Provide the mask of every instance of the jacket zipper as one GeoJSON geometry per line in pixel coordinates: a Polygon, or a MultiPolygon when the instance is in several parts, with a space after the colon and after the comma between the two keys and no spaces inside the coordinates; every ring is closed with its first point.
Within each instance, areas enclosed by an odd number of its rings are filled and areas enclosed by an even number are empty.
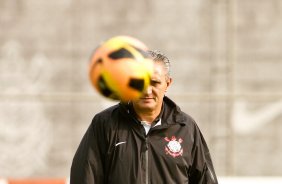
{"type": "Polygon", "coordinates": [[[147,138],[146,136],[145,142],[146,146],[145,157],[145,165],[146,163],[145,170],[145,183],[148,184],[149,184],[149,168],[148,153],[148,145],[147,138]]]}

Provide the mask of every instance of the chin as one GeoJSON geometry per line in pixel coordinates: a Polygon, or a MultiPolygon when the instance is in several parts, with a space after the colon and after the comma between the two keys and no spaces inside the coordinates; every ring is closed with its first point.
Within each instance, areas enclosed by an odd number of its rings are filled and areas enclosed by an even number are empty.
{"type": "Polygon", "coordinates": [[[140,102],[142,103],[138,103],[138,107],[141,109],[143,109],[147,111],[149,110],[153,110],[157,107],[153,104],[145,103],[140,102]]]}

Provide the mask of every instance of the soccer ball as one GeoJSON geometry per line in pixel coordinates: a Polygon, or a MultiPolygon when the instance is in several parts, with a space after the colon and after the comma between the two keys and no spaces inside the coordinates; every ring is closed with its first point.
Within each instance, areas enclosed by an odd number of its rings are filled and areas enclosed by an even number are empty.
{"type": "Polygon", "coordinates": [[[96,89],[99,93],[108,98],[116,100],[127,101],[137,99],[142,96],[144,92],[150,84],[151,77],[153,73],[153,62],[147,53],[148,50],[146,45],[140,41],[132,37],[126,36],[116,36],[102,43],[94,52],[91,58],[89,74],[90,80],[92,84],[96,89]]]}

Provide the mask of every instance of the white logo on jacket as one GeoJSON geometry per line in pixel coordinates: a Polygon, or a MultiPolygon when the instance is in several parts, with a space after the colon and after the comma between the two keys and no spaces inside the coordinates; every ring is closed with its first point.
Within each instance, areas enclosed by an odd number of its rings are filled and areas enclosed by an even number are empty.
{"type": "Polygon", "coordinates": [[[166,154],[168,154],[175,158],[175,157],[182,156],[183,152],[183,147],[182,149],[181,143],[184,141],[180,138],[177,140],[175,136],[172,136],[170,140],[168,137],[165,137],[164,140],[168,142],[166,146],[165,145],[165,150],[166,154]]]}

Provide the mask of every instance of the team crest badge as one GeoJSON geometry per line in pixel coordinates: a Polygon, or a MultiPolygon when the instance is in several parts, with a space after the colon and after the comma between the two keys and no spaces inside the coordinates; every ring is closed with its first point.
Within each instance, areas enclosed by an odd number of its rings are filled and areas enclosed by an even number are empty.
{"type": "Polygon", "coordinates": [[[170,140],[168,137],[166,137],[164,138],[166,142],[168,142],[166,146],[165,145],[165,150],[166,154],[168,154],[175,158],[175,157],[182,156],[183,152],[183,147],[182,149],[181,143],[184,141],[180,138],[178,139],[174,136],[172,136],[170,140]]]}

